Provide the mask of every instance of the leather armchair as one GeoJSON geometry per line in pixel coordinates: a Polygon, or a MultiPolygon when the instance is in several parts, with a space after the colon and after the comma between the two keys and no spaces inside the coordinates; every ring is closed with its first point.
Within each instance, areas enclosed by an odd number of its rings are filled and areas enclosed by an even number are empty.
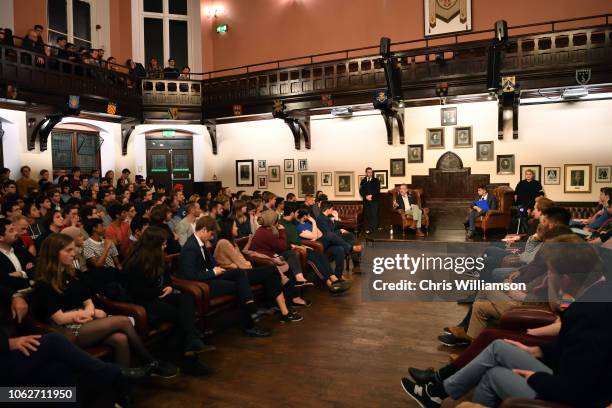
{"type": "Polygon", "coordinates": [[[504,186],[499,186],[489,193],[495,194],[498,208],[495,210],[488,210],[484,216],[477,217],[475,225],[476,227],[482,229],[485,239],[487,230],[496,229],[502,229],[507,230],[511,220],[511,209],[514,199],[514,192],[510,187],[504,186]]]}
{"type": "Polygon", "coordinates": [[[546,308],[534,306],[518,306],[503,313],[500,319],[500,327],[504,329],[518,331],[524,331],[528,329],[546,326],[555,322],[557,318],[556,314],[546,308]]]}
{"type": "Polygon", "coordinates": [[[165,322],[156,327],[151,327],[148,322],[147,313],[144,307],[136,304],[112,300],[100,294],[96,294],[93,299],[96,306],[102,309],[108,314],[129,316],[133,318],[135,322],[135,328],[136,330],[143,340],[147,341],[158,335],[169,332],[173,329],[173,324],[165,322]]]}
{"type": "Polygon", "coordinates": [[[338,223],[339,227],[347,230],[356,231],[361,223],[363,215],[363,203],[352,203],[334,202],[334,208],[338,213],[340,220],[338,223]]]}
{"type": "MultiPolygon", "coordinates": [[[[413,220],[412,214],[410,213],[401,214],[393,205],[399,192],[399,187],[396,187],[388,191],[389,197],[391,215],[390,217],[392,225],[397,226],[395,225],[401,226],[403,234],[406,228],[411,227],[413,220]]],[[[423,228],[428,229],[429,223],[429,208],[423,208],[422,201],[422,197],[423,191],[420,189],[408,189],[416,198],[417,204],[423,211],[421,223],[423,228]]]]}

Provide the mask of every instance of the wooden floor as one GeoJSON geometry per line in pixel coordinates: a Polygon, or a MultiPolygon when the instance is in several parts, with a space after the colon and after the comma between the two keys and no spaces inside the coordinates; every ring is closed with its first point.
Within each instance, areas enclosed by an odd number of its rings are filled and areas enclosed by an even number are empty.
{"type": "Polygon", "coordinates": [[[438,366],[448,362],[448,350],[437,344],[436,337],[444,326],[458,322],[465,312],[464,308],[453,303],[367,303],[361,301],[360,275],[354,275],[354,288],[343,297],[332,297],[321,287],[309,289],[305,296],[313,300],[313,306],[303,311],[304,321],[288,325],[279,324],[277,316],[269,317],[260,324],[273,330],[273,336],[265,339],[253,339],[242,336],[237,328],[228,329],[212,336],[210,341],[218,350],[201,355],[202,361],[218,370],[217,374],[203,379],[181,376],[171,380],[155,380],[147,386],[138,386],[134,392],[136,406],[151,407],[407,407],[417,407],[401,389],[400,380],[409,366],[438,366]]]}

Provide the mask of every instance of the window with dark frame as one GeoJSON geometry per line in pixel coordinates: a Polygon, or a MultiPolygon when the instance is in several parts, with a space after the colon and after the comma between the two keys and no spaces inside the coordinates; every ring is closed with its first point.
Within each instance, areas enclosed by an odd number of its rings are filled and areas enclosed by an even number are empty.
{"type": "Polygon", "coordinates": [[[92,48],[91,13],[91,6],[87,1],[77,0],[47,0],[48,30],[48,42],[53,45],[56,43],[56,39],[61,36],[66,37],[68,41],[79,47],[92,48]]]}
{"type": "Polygon", "coordinates": [[[148,64],[151,57],[156,57],[161,67],[167,66],[167,59],[171,57],[176,60],[176,66],[179,70],[184,66],[189,64],[188,13],[188,0],[142,0],[143,32],[143,40],[146,64],[148,64]]]}
{"type": "Polygon", "coordinates": [[[73,167],[77,166],[81,168],[82,173],[89,174],[94,170],[101,170],[100,147],[100,137],[98,132],[77,130],[63,130],[56,130],[51,133],[52,161],[53,171],[64,170],[70,171],[73,167]]]}

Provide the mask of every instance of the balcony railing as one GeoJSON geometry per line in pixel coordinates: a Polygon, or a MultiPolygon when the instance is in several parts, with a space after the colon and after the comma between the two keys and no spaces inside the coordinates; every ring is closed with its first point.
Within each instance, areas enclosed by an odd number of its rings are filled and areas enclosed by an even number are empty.
{"type": "MultiPolygon", "coordinates": [[[[331,93],[336,94],[385,87],[384,71],[377,55],[303,65],[203,80],[204,106],[227,105],[265,99],[304,96],[331,93]]],[[[511,39],[504,55],[503,72],[508,73],[518,72],[523,73],[560,69],[571,70],[578,67],[608,64],[612,61],[612,29],[610,25],[598,27],[515,37],[511,39]]],[[[433,82],[466,80],[471,77],[485,77],[487,70],[487,51],[491,41],[475,41],[435,47],[414,49],[395,53],[400,65],[403,87],[408,89],[433,82]]]]}
{"type": "Polygon", "coordinates": [[[87,64],[80,63],[42,54],[16,47],[4,45],[0,45],[0,81],[16,86],[19,91],[39,92],[48,94],[92,96],[96,98],[102,98],[115,102],[124,102],[133,103],[141,100],[139,79],[124,73],[87,64]]]}
{"type": "Polygon", "coordinates": [[[201,81],[180,80],[142,79],[142,89],[143,105],[180,106],[201,106],[202,102],[201,81]]]}

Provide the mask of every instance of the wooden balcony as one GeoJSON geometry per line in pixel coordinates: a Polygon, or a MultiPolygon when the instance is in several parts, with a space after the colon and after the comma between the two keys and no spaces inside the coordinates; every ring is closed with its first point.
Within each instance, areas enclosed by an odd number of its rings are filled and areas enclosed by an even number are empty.
{"type": "MultiPolygon", "coordinates": [[[[379,54],[254,72],[248,66],[245,73],[217,78],[210,74],[210,78],[203,81],[203,110],[206,117],[233,116],[232,104],[242,104],[242,114],[270,112],[274,99],[284,99],[289,109],[321,107],[321,94],[332,94],[337,105],[369,102],[373,101],[373,91],[386,87],[383,67],[379,63],[379,54]]],[[[523,89],[532,88],[575,85],[575,69],[592,68],[591,83],[612,82],[612,28],[606,16],[604,25],[587,28],[511,37],[508,48],[503,52],[503,64],[502,75],[515,75],[523,89]]],[[[490,40],[480,40],[433,47],[419,48],[395,52],[401,71],[403,98],[408,99],[435,97],[435,85],[441,82],[449,82],[449,95],[456,95],[486,92],[487,54],[490,40]]]]}
{"type": "Polygon", "coordinates": [[[111,102],[117,105],[117,114],[126,117],[140,118],[142,110],[142,98],[139,80],[121,72],[101,68],[97,66],[84,64],[39,54],[16,47],[0,45],[0,83],[14,86],[17,91],[16,99],[32,104],[52,106],[58,108],[65,107],[68,101],[68,95],[80,95],[80,104],[82,109],[94,112],[106,112],[108,103],[111,102]]]}

